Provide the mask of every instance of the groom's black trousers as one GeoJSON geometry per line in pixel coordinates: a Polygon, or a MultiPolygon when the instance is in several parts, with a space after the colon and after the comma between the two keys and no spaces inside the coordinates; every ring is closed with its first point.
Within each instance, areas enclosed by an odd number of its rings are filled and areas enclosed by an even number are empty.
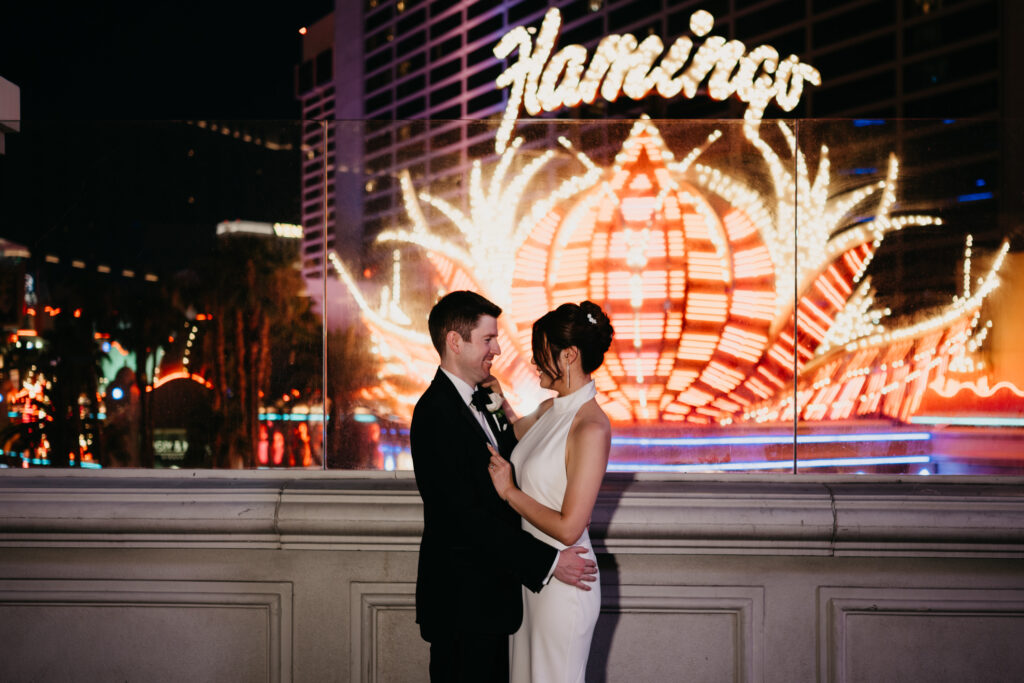
{"type": "Polygon", "coordinates": [[[472,683],[476,682],[499,683],[509,683],[509,637],[504,635],[470,634],[460,633],[445,637],[432,639],[430,649],[430,678],[433,683],[472,683]]]}

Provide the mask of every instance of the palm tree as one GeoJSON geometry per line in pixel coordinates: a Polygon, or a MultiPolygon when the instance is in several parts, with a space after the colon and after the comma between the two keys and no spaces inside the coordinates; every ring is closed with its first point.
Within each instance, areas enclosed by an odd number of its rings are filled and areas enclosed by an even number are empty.
{"type": "Polygon", "coordinates": [[[220,467],[255,467],[259,437],[259,410],[265,399],[294,389],[307,395],[319,386],[319,328],[316,318],[311,314],[308,300],[300,295],[304,283],[296,266],[293,244],[284,245],[264,238],[236,235],[219,241],[209,258],[200,268],[198,290],[194,294],[197,306],[212,317],[212,333],[206,337],[202,352],[202,364],[208,371],[206,376],[214,385],[213,409],[216,423],[214,465],[220,467]]]}
{"type": "Polygon", "coordinates": [[[327,459],[328,466],[346,469],[366,467],[361,433],[355,420],[355,409],[358,405],[368,403],[362,392],[377,382],[378,366],[377,358],[372,353],[369,334],[366,328],[353,324],[328,333],[327,392],[330,408],[330,418],[326,448],[330,446],[330,453],[327,459]]]}
{"type": "Polygon", "coordinates": [[[85,432],[82,412],[94,416],[98,411],[97,388],[99,359],[90,321],[79,316],[75,317],[71,311],[64,309],[54,318],[54,326],[44,334],[45,350],[40,360],[40,368],[48,380],[48,388],[45,393],[48,415],[43,430],[50,444],[50,462],[53,467],[81,466],[80,440],[85,432]]]}
{"type": "Polygon", "coordinates": [[[111,320],[107,321],[107,328],[112,340],[119,342],[124,349],[135,357],[134,380],[139,402],[138,446],[136,451],[139,459],[131,465],[149,468],[154,466],[153,441],[152,386],[158,349],[168,344],[168,338],[182,323],[184,315],[175,302],[173,287],[168,284],[144,281],[123,283],[120,287],[111,288],[111,320]]]}
{"type": "Polygon", "coordinates": [[[43,350],[34,364],[35,370],[47,381],[38,402],[47,414],[36,429],[29,430],[40,440],[44,435],[50,446],[50,465],[56,467],[81,466],[81,452],[80,442],[89,430],[95,438],[94,448],[101,447],[102,437],[96,416],[99,411],[97,388],[100,371],[100,354],[94,336],[94,325],[99,303],[104,299],[104,283],[95,277],[65,278],[67,277],[46,277],[46,307],[36,316],[36,324],[44,341],[43,350]],[[85,419],[93,421],[87,430],[85,419]]]}

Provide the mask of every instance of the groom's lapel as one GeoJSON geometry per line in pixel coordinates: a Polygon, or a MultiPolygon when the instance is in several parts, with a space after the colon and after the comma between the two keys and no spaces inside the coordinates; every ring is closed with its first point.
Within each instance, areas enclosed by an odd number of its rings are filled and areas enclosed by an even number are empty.
{"type": "Polygon", "coordinates": [[[461,396],[449,378],[439,369],[435,377],[434,382],[444,389],[447,401],[462,415],[464,419],[479,436],[483,439],[485,443],[491,442],[484,430],[472,412],[472,409],[463,401],[461,396]]]}
{"type": "Polygon", "coordinates": [[[511,457],[511,454],[517,442],[510,424],[506,419],[499,420],[498,416],[494,413],[486,412],[485,417],[496,440],[499,453],[507,460],[511,457]]]}
{"type": "Polygon", "coordinates": [[[501,455],[506,459],[510,459],[513,450],[518,442],[511,424],[505,417],[499,418],[497,414],[489,413],[487,416],[492,430],[498,443],[498,449],[501,455]]]}
{"type": "Polygon", "coordinates": [[[505,459],[510,459],[513,450],[518,442],[511,424],[506,422],[506,429],[496,435],[499,445],[499,451],[505,459]]]}

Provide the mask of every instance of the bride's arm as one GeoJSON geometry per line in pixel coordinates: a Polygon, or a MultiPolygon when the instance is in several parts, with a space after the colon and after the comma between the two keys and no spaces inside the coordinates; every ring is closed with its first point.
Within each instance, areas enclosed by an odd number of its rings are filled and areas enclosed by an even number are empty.
{"type": "MultiPolygon", "coordinates": [[[[522,439],[526,433],[546,410],[547,410],[553,402],[550,398],[544,400],[533,412],[517,419],[513,423],[514,431],[517,439],[522,439]]],[[[505,403],[508,403],[506,399],[505,403]]]]}
{"type": "Polygon", "coordinates": [[[610,447],[610,427],[606,421],[589,420],[579,423],[571,432],[568,439],[566,463],[567,485],[561,510],[552,509],[540,503],[513,485],[510,466],[500,456],[492,455],[490,473],[499,494],[524,518],[537,528],[566,545],[571,545],[580,537],[589,522],[607,465],[610,447]]]}
{"type": "Polygon", "coordinates": [[[499,381],[492,376],[480,384],[485,388],[501,396],[503,402],[501,408],[507,419],[513,426],[514,432],[517,439],[521,439],[537,420],[541,414],[545,412],[552,402],[551,399],[546,399],[530,414],[520,417],[505,396],[499,381]]]}

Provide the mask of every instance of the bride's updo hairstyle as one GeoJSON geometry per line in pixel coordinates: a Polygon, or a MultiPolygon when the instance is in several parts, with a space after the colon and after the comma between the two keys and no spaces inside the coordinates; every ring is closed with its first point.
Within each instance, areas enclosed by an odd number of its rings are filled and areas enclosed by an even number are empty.
{"type": "Polygon", "coordinates": [[[535,322],[532,329],[532,348],[534,360],[538,367],[555,380],[562,377],[555,360],[562,350],[574,346],[579,349],[582,369],[584,373],[590,374],[602,364],[605,352],[609,349],[614,333],[608,317],[596,303],[585,301],[580,304],[566,303],[547,313],[535,322]]]}

